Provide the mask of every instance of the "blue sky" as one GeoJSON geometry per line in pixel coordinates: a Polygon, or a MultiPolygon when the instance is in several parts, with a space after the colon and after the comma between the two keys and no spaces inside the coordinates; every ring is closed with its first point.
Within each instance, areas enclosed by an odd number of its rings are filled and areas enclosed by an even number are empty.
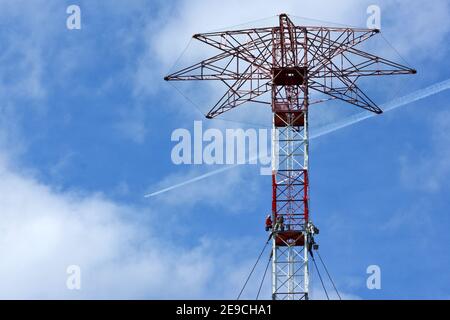
{"type": "MultiPolygon", "coordinates": [[[[203,120],[197,109],[162,79],[186,47],[192,34],[221,28],[286,12],[293,15],[359,26],[365,26],[367,1],[322,2],[270,1],[231,1],[224,9],[220,1],[1,1],[0,6],[0,192],[0,256],[0,298],[235,298],[267,235],[263,232],[263,220],[270,207],[271,192],[270,177],[260,176],[258,166],[243,166],[146,200],[142,195],[218,168],[207,166],[177,166],[171,163],[171,132],[178,128],[192,129],[194,120],[203,120]],[[66,289],[66,267],[75,264],[82,269],[82,290],[72,291],[66,289]],[[66,30],[66,7],[75,3],[81,7],[82,30],[66,30]]],[[[443,92],[314,140],[311,146],[311,205],[315,223],[320,227],[321,253],[345,297],[367,299],[450,298],[450,289],[449,217],[450,139],[448,133],[450,117],[447,104],[450,92],[443,92]],[[369,291],[366,287],[366,267],[372,264],[380,265],[382,273],[382,290],[369,291]]],[[[420,72],[415,76],[401,77],[364,83],[368,93],[380,104],[449,78],[448,47],[450,25],[447,18],[450,8],[446,1],[421,2],[379,1],[382,12],[382,33],[394,45],[400,56],[382,39],[375,39],[371,48],[399,62],[404,58],[420,72]]],[[[216,96],[216,89],[200,85],[181,89],[205,111],[216,96]]],[[[315,115],[319,121],[334,121],[358,111],[329,103],[318,108],[315,115]]],[[[194,62],[200,53],[192,43],[175,67],[194,62]]],[[[205,122],[203,126],[221,129],[243,127],[240,123],[220,121],[205,122]]],[[[223,118],[245,121],[254,106],[223,118]]],[[[254,298],[259,278],[250,283],[246,297],[254,298]]],[[[321,296],[317,280],[312,288],[321,296]]],[[[297,19],[299,23],[312,23],[306,19],[297,19]]],[[[257,23],[274,23],[272,18],[257,23]]]]}

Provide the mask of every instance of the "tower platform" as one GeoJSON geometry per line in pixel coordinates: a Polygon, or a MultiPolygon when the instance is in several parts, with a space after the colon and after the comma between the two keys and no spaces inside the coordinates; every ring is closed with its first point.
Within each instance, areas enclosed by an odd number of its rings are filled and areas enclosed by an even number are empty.
{"type": "Polygon", "coordinates": [[[304,237],[305,239],[303,232],[299,231],[292,230],[289,230],[285,231],[275,231],[273,235],[275,240],[275,244],[278,246],[304,246],[304,237]]]}

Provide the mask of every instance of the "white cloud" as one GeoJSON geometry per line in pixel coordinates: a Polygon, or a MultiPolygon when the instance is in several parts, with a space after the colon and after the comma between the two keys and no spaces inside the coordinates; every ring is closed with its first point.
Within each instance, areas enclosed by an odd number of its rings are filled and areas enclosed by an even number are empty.
{"type": "Polygon", "coordinates": [[[179,1],[173,8],[169,19],[162,17],[166,22],[163,27],[154,37],[152,43],[158,58],[167,66],[173,63],[193,34],[226,28],[232,28],[247,27],[260,24],[276,24],[276,15],[283,13],[320,19],[352,24],[359,18],[365,19],[365,7],[359,16],[353,9],[359,1],[351,0],[337,2],[331,0],[321,1],[319,6],[316,1],[302,1],[301,5],[296,1],[292,0],[280,2],[270,1],[259,1],[253,0],[244,2],[237,0],[228,1],[225,7],[221,1],[209,1],[196,0],[192,1],[179,1]],[[254,21],[267,18],[263,21],[254,21]]]}
{"type": "Polygon", "coordinates": [[[145,118],[143,114],[144,113],[143,109],[139,106],[133,106],[126,112],[122,112],[123,116],[121,118],[122,120],[115,125],[115,129],[123,136],[128,139],[137,144],[141,144],[145,142],[145,139],[149,130],[145,123],[145,118]]]}
{"type": "Polygon", "coordinates": [[[199,245],[191,247],[173,245],[170,235],[165,236],[159,233],[154,224],[144,223],[154,219],[155,212],[148,210],[117,204],[105,198],[100,194],[85,194],[73,192],[59,193],[40,183],[32,177],[19,174],[10,168],[4,161],[0,161],[0,231],[0,253],[2,260],[0,267],[0,298],[156,298],[188,298],[229,297],[234,294],[236,277],[234,270],[233,251],[239,247],[229,242],[229,250],[222,251],[227,241],[201,240],[199,245]],[[82,291],[68,291],[65,285],[67,277],[66,268],[70,265],[80,265],[82,272],[82,291]]]}
{"type": "Polygon", "coordinates": [[[16,98],[40,99],[45,98],[47,93],[43,78],[48,61],[45,61],[45,56],[49,54],[49,46],[44,44],[55,35],[55,26],[59,20],[56,14],[57,2],[38,0],[32,2],[20,0],[16,1],[1,1],[0,19],[11,28],[3,28],[8,32],[3,32],[1,36],[4,50],[0,53],[0,67],[2,71],[0,74],[0,96],[2,100],[16,98]]]}
{"type": "Polygon", "coordinates": [[[432,2],[425,2],[417,0],[406,2],[398,0],[386,1],[382,3],[382,17],[390,27],[386,30],[389,41],[399,50],[401,54],[410,57],[415,64],[422,60],[432,60],[439,59],[447,55],[448,49],[442,44],[450,31],[450,22],[448,18],[448,13],[450,10],[450,3],[445,0],[436,0],[432,2]]]}
{"type": "MultiPolygon", "coordinates": [[[[234,29],[264,25],[277,25],[276,15],[287,12],[297,23],[308,24],[329,24],[334,22],[350,26],[354,25],[365,27],[367,17],[366,8],[373,2],[367,1],[346,0],[337,2],[329,0],[319,2],[312,0],[302,1],[301,6],[296,0],[290,0],[281,2],[252,0],[243,2],[238,0],[228,1],[226,7],[220,1],[183,0],[169,4],[163,9],[159,19],[153,20],[147,24],[147,32],[143,33],[147,47],[147,51],[142,61],[148,63],[153,63],[153,70],[166,71],[179,57],[192,35],[197,33],[217,30],[225,28],[234,29]],[[160,62],[155,64],[155,59],[160,62]]],[[[406,3],[396,0],[394,1],[382,1],[378,4],[381,8],[383,27],[392,38],[387,39],[406,56],[428,58],[430,49],[441,49],[440,44],[450,30],[450,22],[445,18],[450,6],[446,0],[439,0],[428,3],[417,0],[406,3]],[[429,22],[436,21],[437,25],[429,22]]],[[[185,52],[191,62],[199,58],[198,50],[207,45],[185,52]]],[[[137,77],[138,85],[142,79],[148,81],[149,77],[137,77]]]]}
{"type": "MultiPolygon", "coordinates": [[[[302,1],[301,5],[296,1],[285,1],[281,2],[252,0],[243,2],[236,0],[228,1],[225,7],[220,1],[184,0],[164,6],[158,18],[150,20],[141,36],[147,48],[135,66],[134,79],[135,93],[139,96],[153,94],[163,87],[162,76],[167,73],[192,64],[210,55],[208,46],[193,39],[185,52],[184,48],[193,34],[226,28],[232,29],[266,25],[276,25],[276,15],[285,12],[291,15],[296,23],[308,24],[326,24],[330,21],[348,25],[355,25],[364,27],[368,16],[366,10],[372,2],[351,0],[341,1],[302,1]],[[314,20],[303,19],[296,16],[309,17],[314,20]],[[174,70],[170,67],[175,63],[174,70]]],[[[378,3],[382,10],[382,23],[385,36],[396,49],[392,49],[379,35],[370,41],[369,50],[404,64],[403,57],[416,67],[418,63],[428,59],[430,50],[444,54],[445,50],[440,47],[443,39],[450,33],[450,23],[445,17],[449,4],[444,0],[440,0],[425,4],[417,0],[406,4],[399,1],[382,1],[378,3]],[[429,21],[438,21],[439,27],[428,22],[429,21]]],[[[242,107],[220,117],[231,120],[252,122],[260,125],[266,123],[271,110],[263,105],[242,107]]],[[[180,90],[206,113],[217,99],[199,102],[205,94],[209,97],[220,97],[226,88],[204,83],[195,87],[203,90],[180,90]]],[[[323,108],[314,119],[315,124],[323,122],[329,123],[348,114],[347,110],[357,112],[357,108],[339,108],[338,104],[332,103],[338,105],[333,108],[323,108]]],[[[369,95],[376,92],[383,97],[390,96],[397,88],[404,89],[405,77],[391,78],[383,85],[379,83],[369,91],[369,95]]],[[[168,97],[167,107],[177,108],[173,112],[179,117],[187,115],[184,111],[180,113],[180,102],[193,110],[188,116],[198,116],[196,108],[182,98],[174,102],[172,97],[168,97]]]]}
{"type": "Polygon", "coordinates": [[[276,15],[285,12],[293,15],[308,16],[320,19],[342,22],[355,22],[354,17],[365,18],[365,8],[361,11],[361,15],[351,14],[352,18],[347,15],[355,10],[350,10],[359,1],[353,0],[348,0],[343,3],[329,0],[322,2],[319,7],[316,1],[303,1],[300,7],[297,1],[292,0],[280,2],[255,0],[242,2],[237,0],[228,1],[225,7],[221,1],[204,1],[200,0],[188,1],[182,1],[165,4],[157,18],[150,20],[142,34],[142,42],[146,44],[147,49],[142,55],[135,68],[134,83],[136,95],[154,94],[159,88],[158,83],[162,83],[162,78],[176,62],[175,68],[198,61],[212,50],[206,46],[195,41],[189,42],[193,34],[201,32],[206,32],[231,26],[240,27],[250,27],[256,24],[267,25],[273,25],[277,23],[276,15]],[[250,21],[254,21],[245,25],[241,24],[250,21]]]}
{"type": "Polygon", "coordinates": [[[401,163],[401,178],[404,185],[410,189],[415,190],[420,190],[434,193],[439,191],[446,186],[450,175],[450,137],[448,133],[450,130],[450,112],[446,111],[442,111],[430,117],[429,121],[431,130],[429,133],[430,137],[428,138],[429,144],[424,145],[422,150],[418,152],[416,151],[402,155],[400,159],[401,163]]]}

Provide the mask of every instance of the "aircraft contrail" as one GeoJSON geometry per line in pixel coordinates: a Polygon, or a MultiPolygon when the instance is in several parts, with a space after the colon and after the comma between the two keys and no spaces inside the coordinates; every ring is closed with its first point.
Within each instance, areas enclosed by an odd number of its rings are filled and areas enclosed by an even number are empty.
{"type": "MultiPolygon", "coordinates": [[[[443,91],[449,89],[450,89],[450,79],[449,79],[430,86],[423,89],[418,90],[412,93],[402,97],[395,99],[380,106],[384,113],[391,111],[400,107],[414,102],[425,98],[443,91]]],[[[341,129],[377,115],[373,113],[366,112],[363,112],[350,116],[340,121],[320,128],[316,131],[312,130],[312,133],[309,139],[313,139],[341,129]]]]}
{"type": "MultiPolygon", "coordinates": [[[[233,165],[224,167],[220,169],[214,170],[196,177],[177,184],[171,186],[144,196],[146,198],[155,196],[180,187],[200,180],[207,178],[207,177],[221,173],[221,172],[229,170],[237,166],[242,165],[240,164],[235,164],[233,165]]],[[[255,160],[259,157],[255,157],[251,159],[248,161],[255,160]]]]}
{"type": "MultiPolygon", "coordinates": [[[[450,79],[448,79],[407,95],[393,100],[380,106],[384,113],[391,111],[400,107],[414,102],[449,89],[450,89],[450,79]]],[[[362,112],[346,118],[340,121],[320,128],[316,131],[312,130],[310,139],[314,139],[341,129],[375,116],[377,114],[366,112],[362,112]]],[[[232,169],[242,164],[236,164],[230,166],[224,167],[220,169],[214,170],[185,181],[146,195],[144,197],[149,198],[172,190],[180,187],[206,178],[232,169]]],[[[259,158],[256,156],[249,159],[249,162],[259,158]]]]}

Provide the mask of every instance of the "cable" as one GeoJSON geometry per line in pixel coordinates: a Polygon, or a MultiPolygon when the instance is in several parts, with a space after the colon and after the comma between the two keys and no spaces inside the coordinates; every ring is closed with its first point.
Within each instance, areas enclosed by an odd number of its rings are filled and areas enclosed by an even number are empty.
{"type": "Polygon", "coordinates": [[[400,53],[391,43],[391,42],[388,41],[386,37],[385,38],[382,32],[380,32],[380,34],[383,39],[396,53],[403,61],[408,67],[412,69],[411,65],[400,53]]]}
{"type": "Polygon", "coordinates": [[[256,300],[258,300],[263,284],[265,279],[268,268],[272,259],[272,251],[269,258],[269,259],[266,266],[262,280],[260,284],[256,298],[256,300]]]}
{"type": "Polygon", "coordinates": [[[278,15],[274,15],[267,17],[249,21],[226,27],[223,27],[218,29],[214,29],[203,33],[211,33],[223,31],[229,29],[233,29],[237,27],[241,27],[246,25],[253,24],[257,22],[260,22],[278,17],[278,15]]]}
{"type": "Polygon", "coordinates": [[[193,105],[198,112],[202,114],[203,118],[204,117],[207,115],[205,113],[201,111],[200,107],[186,95],[179,89],[169,81],[169,84],[180,94],[189,102],[193,105]]]}
{"type": "MultiPolygon", "coordinates": [[[[171,82],[169,80],[169,84],[185,99],[191,104],[192,104],[197,111],[201,114],[203,118],[207,116],[206,115],[201,109],[197,103],[196,103],[191,99],[181,90],[171,82]]],[[[215,118],[211,120],[222,121],[232,122],[234,123],[248,125],[254,127],[256,127],[271,128],[271,127],[261,124],[239,121],[228,119],[219,118],[215,118]]],[[[183,57],[190,46],[192,41],[192,37],[190,40],[179,56],[172,65],[169,70],[169,73],[173,72],[172,71],[181,59],[183,57]]],[[[265,19],[260,19],[263,20],[265,19]]]]}
{"type": "Polygon", "coordinates": [[[312,259],[318,274],[320,280],[325,293],[328,301],[329,300],[330,300],[328,293],[325,286],[319,270],[316,263],[314,256],[315,255],[311,255],[312,259]]]}
{"type": "Polygon", "coordinates": [[[257,127],[261,128],[272,129],[272,126],[264,125],[263,124],[247,122],[234,120],[222,118],[213,118],[209,120],[212,121],[220,121],[231,122],[240,124],[244,124],[253,127],[257,127]]]}
{"type": "Polygon", "coordinates": [[[308,20],[317,22],[330,24],[342,27],[359,28],[361,28],[360,27],[352,25],[344,24],[331,21],[316,19],[303,16],[291,15],[287,15],[290,17],[300,19],[308,20]]]}
{"type": "Polygon", "coordinates": [[[237,300],[239,300],[246,286],[258,263],[266,248],[268,243],[269,243],[270,239],[270,236],[269,238],[265,244],[253,267],[244,284],[244,285],[241,290],[237,298],[237,300]]]}
{"type": "Polygon", "coordinates": [[[334,282],[322,258],[321,257],[320,253],[317,251],[316,251],[323,266],[333,286],[336,292],[338,297],[339,297],[339,300],[343,300],[342,299],[340,295],[339,292],[336,287],[334,282]]]}
{"type": "MultiPolygon", "coordinates": [[[[201,109],[197,103],[196,103],[191,99],[181,90],[171,82],[169,80],[169,84],[185,99],[191,104],[192,104],[197,111],[202,115],[202,119],[206,117],[206,115],[201,109]]],[[[267,128],[269,129],[272,128],[266,125],[248,122],[234,120],[221,118],[215,118],[208,120],[211,121],[223,121],[240,124],[249,126],[254,127],[267,128]]]]}
{"type": "Polygon", "coordinates": [[[190,39],[186,46],[175,61],[171,67],[170,66],[169,73],[171,73],[171,72],[181,59],[184,55],[190,46],[193,38],[190,38],[190,39]]]}

